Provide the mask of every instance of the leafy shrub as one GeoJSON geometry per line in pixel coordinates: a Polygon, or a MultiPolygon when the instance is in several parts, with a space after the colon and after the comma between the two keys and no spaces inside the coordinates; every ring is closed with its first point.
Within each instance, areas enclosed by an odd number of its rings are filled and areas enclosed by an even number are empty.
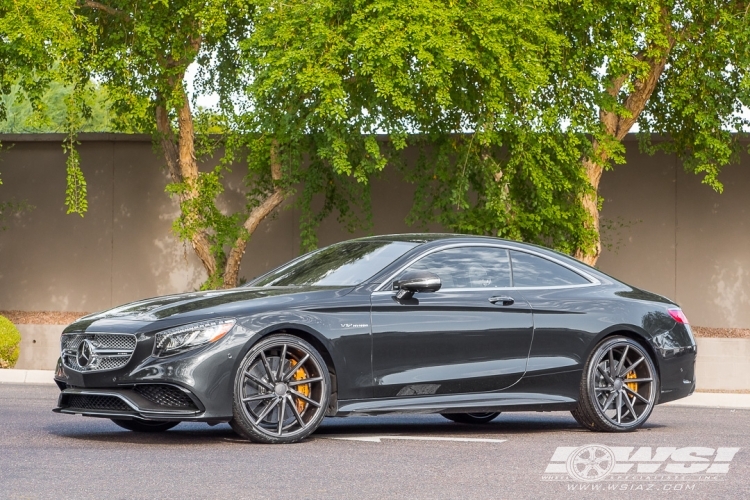
{"type": "Polygon", "coordinates": [[[19,347],[21,339],[21,335],[15,325],[6,318],[0,315],[0,368],[13,368],[18,360],[20,350],[19,347]]]}

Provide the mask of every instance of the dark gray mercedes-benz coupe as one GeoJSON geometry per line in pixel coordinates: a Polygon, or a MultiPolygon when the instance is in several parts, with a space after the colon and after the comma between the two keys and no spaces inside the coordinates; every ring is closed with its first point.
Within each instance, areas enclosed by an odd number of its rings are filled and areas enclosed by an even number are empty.
{"type": "Polygon", "coordinates": [[[164,431],[183,421],[228,422],[240,436],[262,443],[292,443],[311,435],[325,417],[398,412],[438,413],[455,422],[480,424],[494,419],[502,411],[570,411],[581,425],[591,430],[616,432],[636,430],[648,419],[654,405],[685,397],[695,391],[696,344],[686,318],[678,305],[661,296],[629,286],[567,256],[540,247],[494,238],[457,235],[414,234],[370,237],[343,242],[304,255],[238,288],[167,296],[143,300],[82,318],[64,329],[55,379],[61,390],[56,412],[108,418],[125,429],[149,432],[164,431]]]}

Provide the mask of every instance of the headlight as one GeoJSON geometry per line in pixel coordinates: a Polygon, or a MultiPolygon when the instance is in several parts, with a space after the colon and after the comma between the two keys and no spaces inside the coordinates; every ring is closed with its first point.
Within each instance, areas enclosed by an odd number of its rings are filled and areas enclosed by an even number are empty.
{"type": "Polygon", "coordinates": [[[166,356],[195,348],[209,343],[216,342],[229,332],[236,323],[235,319],[222,319],[190,324],[174,328],[157,333],[155,340],[154,353],[155,356],[166,356]]]}

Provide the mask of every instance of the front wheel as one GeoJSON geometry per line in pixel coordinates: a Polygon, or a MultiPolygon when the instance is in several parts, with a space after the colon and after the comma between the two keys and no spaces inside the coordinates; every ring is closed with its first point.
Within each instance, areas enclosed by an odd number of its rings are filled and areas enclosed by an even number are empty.
{"type": "Polygon", "coordinates": [[[614,432],[623,432],[635,430],[644,424],[652,412],[659,389],[658,375],[650,355],[639,343],[629,338],[617,336],[606,339],[599,344],[592,354],[584,370],[581,382],[578,407],[571,412],[575,419],[583,426],[593,431],[614,432]]]}
{"type": "Polygon", "coordinates": [[[149,433],[162,432],[169,430],[179,424],[179,422],[158,422],[138,420],[131,420],[111,419],[113,423],[125,429],[136,432],[145,432],[149,433]]]}
{"type": "Polygon", "coordinates": [[[440,414],[447,419],[457,423],[470,424],[483,424],[488,423],[500,415],[500,412],[485,412],[481,413],[445,413],[440,414]]]}
{"type": "Polygon", "coordinates": [[[315,348],[300,338],[284,334],[276,334],[263,339],[251,348],[243,360],[237,373],[234,386],[233,419],[230,424],[239,435],[254,442],[273,444],[293,443],[302,440],[314,432],[321,423],[328,405],[331,385],[329,372],[325,362],[315,348]]]}

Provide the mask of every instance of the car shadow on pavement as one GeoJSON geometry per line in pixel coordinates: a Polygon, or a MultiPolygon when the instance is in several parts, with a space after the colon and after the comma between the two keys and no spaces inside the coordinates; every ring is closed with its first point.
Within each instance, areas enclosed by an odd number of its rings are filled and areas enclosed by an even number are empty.
{"type": "MultiPolygon", "coordinates": [[[[133,444],[164,445],[210,444],[230,438],[238,437],[227,424],[221,424],[211,427],[204,423],[183,423],[168,431],[156,433],[146,433],[134,432],[122,429],[107,420],[102,419],[93,425],[86,421],[84,426],[81,421],[62,423],[47,426],[46,430],[51,434],[59,437],[79,441],[110,443],[129,443],[133,444]]],[[[89,420],[100,420],[98,419],[85,419],[89,420]]]]}
{"type": "Polygon", "coordinates": [[[317,430],[315,434],[392,434],[433,435],[437,436],[444,435],[474,437],[486,437],[509,434],[572,431],[585,431],[568,415],[542,415],[528,414],[501,415],[491,422],[484,424],[463,424],[452,422],[438,415],[433,415],[416,417],[404,415],[384,417],[352,417],[327,419],[321,427],[317,430]]]}
{"type": "MultiPolygon", "coordinates": [[[[568,413],[509,413],[501,415],[490,423],[477,425],[454,423],[438,415],[409,415],[403,414],[374,417],[362,416],[342,418],[327,418],[308,442],[314,441],[314,437],[353,436],[404,435],[434,437],[500,438],[512,435],[570,432],[575,433],[586,433],[590,432],[580,426],[568,413]]],[[[211,427],[202,423],[183,423],[168,431],[159,433],[138,433],[121,429],[106,419],[83,419],[47,426],[48,432],[61,438],[70,439],[82,442],[121,443],[174,446],[225,443],[245,443],[226,423],[211,427]]],[[[648,423],[641,429],[650,430],[665,427],[659,424],[648,423]]]]}

